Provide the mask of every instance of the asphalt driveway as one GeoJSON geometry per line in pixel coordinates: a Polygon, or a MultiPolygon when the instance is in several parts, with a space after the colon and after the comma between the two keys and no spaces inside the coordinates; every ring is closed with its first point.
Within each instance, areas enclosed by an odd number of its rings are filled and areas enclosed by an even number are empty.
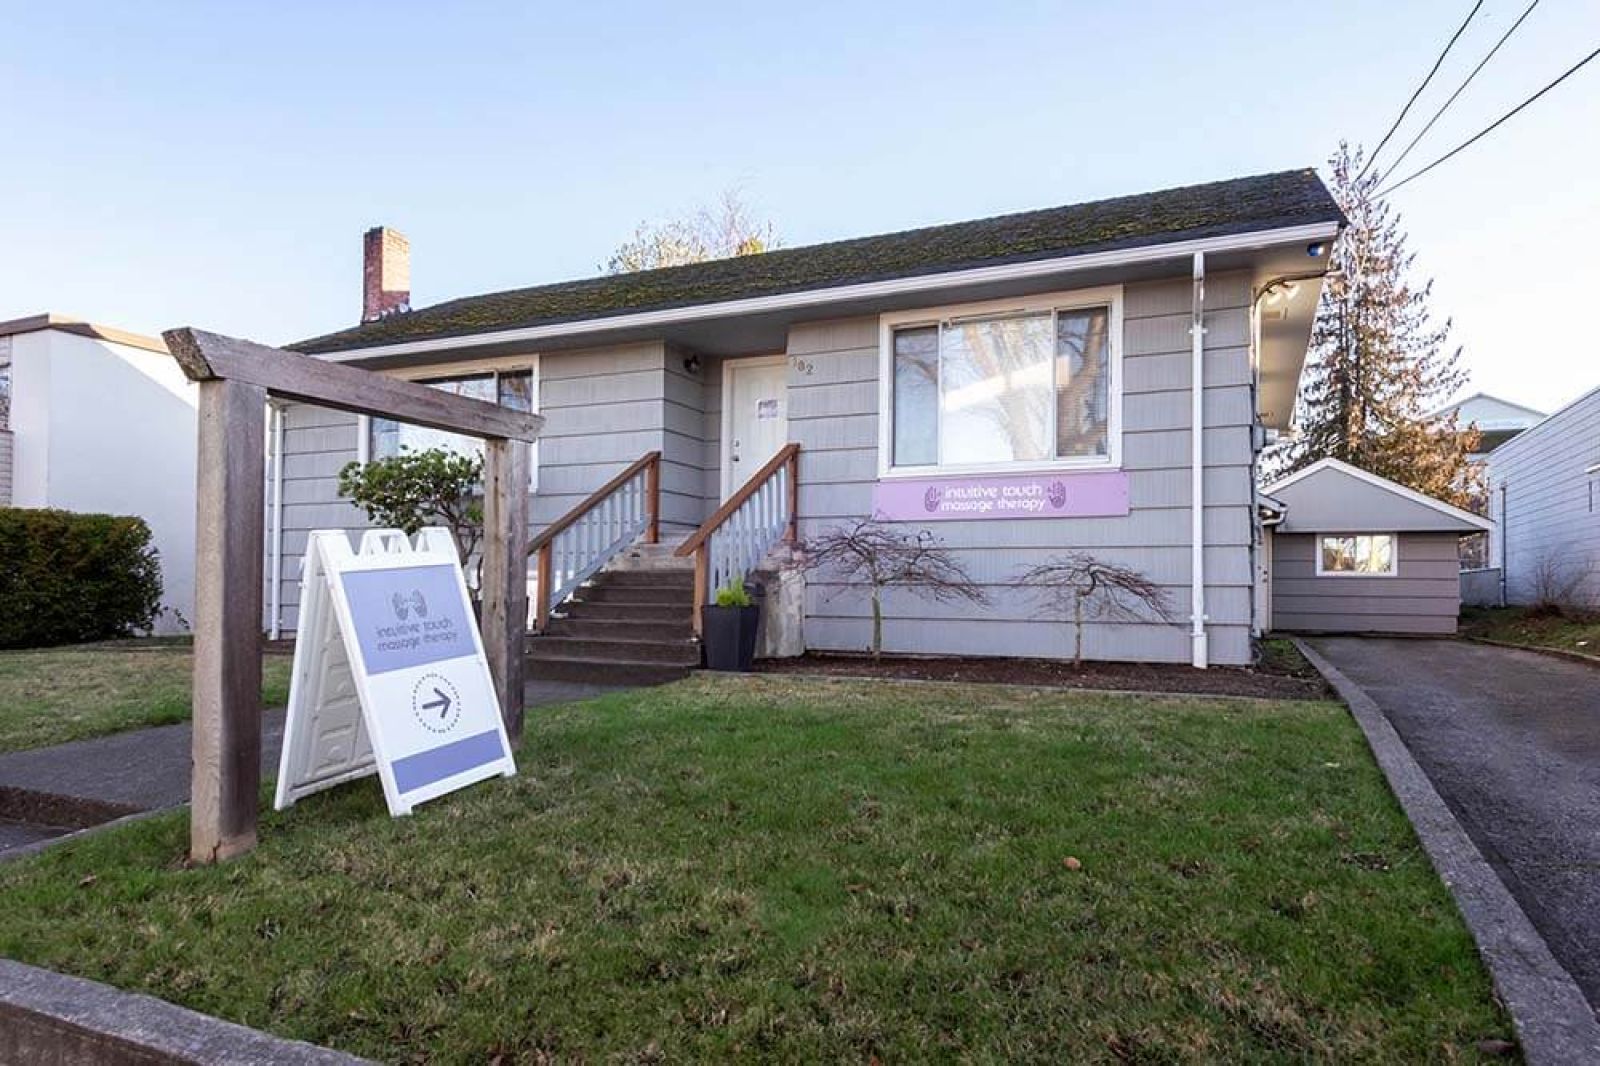
{"type": "Polygon", "coordinates": [[[1373,698],[1389,719],[1450,808],[1593,1005],[1600,1006],[1600,668],[1534,653],[1452,641],[1329,637],[1307,641],[1373,698]]]}

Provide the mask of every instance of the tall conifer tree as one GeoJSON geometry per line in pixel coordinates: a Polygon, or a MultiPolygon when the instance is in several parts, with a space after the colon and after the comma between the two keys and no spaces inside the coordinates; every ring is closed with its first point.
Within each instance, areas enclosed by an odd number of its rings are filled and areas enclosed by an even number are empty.
{"type": "Polygon", "coordinates": [[[1427,312],[1432,280],[1414,284],[1409,277],[1414,255],[1408,251],[1398,217],[1387,203],[1373,197],[1381,178],[1376,170],[1362,178],[1363,153],[1343,142],[1330,161],[1333,193],[1350,222],[1335,244],[1312,335],[1308,363],[1297,401],[1297,435],[1267,458],[1275,476],[1292,472],[1325,457],[1333,457],[1420,491],[1464,506],[1472,504],[1478,478],[1466,458],[1477,442],[1477,432],[1458,426],[1454,414],[1446,419],[1427,417],[1463,386],[1467,376],[1459,365],[1460,348],[1447,349],[1450,321],[1436,327],[1427,312]]]}

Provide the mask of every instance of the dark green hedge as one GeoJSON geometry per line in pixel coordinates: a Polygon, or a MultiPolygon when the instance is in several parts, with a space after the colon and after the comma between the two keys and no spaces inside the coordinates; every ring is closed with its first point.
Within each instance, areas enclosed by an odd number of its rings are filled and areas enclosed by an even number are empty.
{"type": "Polygon", "coordinates": [[[159,560],[148,525],[140,518],[39,509],[0,508],[0,648],[48,646],[127,636],[151,628],[157,614],[162,588],[159,560]]]}

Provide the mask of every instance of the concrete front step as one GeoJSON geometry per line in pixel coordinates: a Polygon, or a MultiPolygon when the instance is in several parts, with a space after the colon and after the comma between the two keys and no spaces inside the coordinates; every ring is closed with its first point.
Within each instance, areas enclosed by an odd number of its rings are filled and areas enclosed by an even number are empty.
{"type": "Polygon", "coordinates": [[[603,681],[618,684],[653,684],[679,679],[700,665],[701,649],[692,637],[693,560],[675,557],[676,540],[656,545],[638,545],[621,555],[559,607],[545,634],[528,638],[526,649],[526,671],[529,678],[574,681],[603,681]]]}
{"type": "Polygon", "coordinates": [[[663,573],[683,571],[692,572],[694,563],[692,556],[682,557],[676,555],[676,549],[682,538],[654,545],[638,545],[618,555],[607,567],[606,573],[663,573]]]}
{"type": "Polygon", "coordinates": [[[570,601],[560,609],[561,617],[590,620],[647,622],[661,624],[675,624],[692,625],[692,606],[689,602],[677,603],[651,603],[570,601]]]}
{"type": "Polygon", "coordinates": [[[672,569],[646,570],[635,569],[631,570],[611,570],[603,571],[592,579],[590,586],[638,588],[642,587],[679,589],[686,595],[692,592],[694,575],[692,570],[672,569]]]}
{"type": "Polygon", "coordinates": [[[526,645],[529,659],[603,659],[620,662],[697,665],[701,656],[699,646],[690,640],[659,641],[604,639],[547,635],[530,639],[526,645]]]}
{"type": "Polygon", "coordinates": [[[573,597],[573,602],[586,603],[626,603],[652,605],[681,605],[684,610],[692,609],[692,590],[690,586],[676,587],[651,583],[635,584],[615,584],[604,581],[580,588],[573,597]]]}
{"type": "Polygon", "coordinates": [[[633,617],[617,618],[594,618],[585,613],[551,619],[547,636],[592,639],[605,639],[674,642],[693,640],[692,620],[687,612],[667,620],[640,620],[633,617]]]}
{"type": "Polygon", "coordinates": [[[567,681],[616,686],[665,684],[688,676],[693,666],[686,665],[579,658],[547,658],[528,657],[525,666],[525,676],[530,679],[567,681]]]}

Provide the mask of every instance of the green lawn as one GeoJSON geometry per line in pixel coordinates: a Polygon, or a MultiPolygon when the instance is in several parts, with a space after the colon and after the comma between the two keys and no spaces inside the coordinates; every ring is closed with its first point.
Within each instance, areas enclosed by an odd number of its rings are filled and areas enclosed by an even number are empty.
{"type": "MultiPolygon", "coordinates": [[[[52,649],[0,652],[0,752],[32,748],[135,728],[184,721],[190,716],[192,655],[186,643],[155,641],[86,645],[52,649]]],[[[290,658],[283,656],[265,656],[263,694],[268,706],[284,704],[287,699],[290,658]]]]}
{"type": "Polygon", "coordinates": [[[1459,629],[1462,635],[1536,647],[1546,647],[1600,656],[1600,615],[1572,616],[1520,607],[1494,608],[1463,607],[1459,629]]]}
{"type": "Polygon", "coordinates": [[[0,867],[0,954],[137,989],[258,1027],[392,1061],[923,1060],[1146,1061],[1473,1060],[1478,1039],[1511,1036],[1469,937],[1346,713],[1338,704],[1151,700],[980,687],[699,677],[672,686],[532,712],[516,779],[485,783],[391,821],[371,779],[264,818],[259,851],[223,867],[185,868],[185,819],[166,815],[0,867]]]}

